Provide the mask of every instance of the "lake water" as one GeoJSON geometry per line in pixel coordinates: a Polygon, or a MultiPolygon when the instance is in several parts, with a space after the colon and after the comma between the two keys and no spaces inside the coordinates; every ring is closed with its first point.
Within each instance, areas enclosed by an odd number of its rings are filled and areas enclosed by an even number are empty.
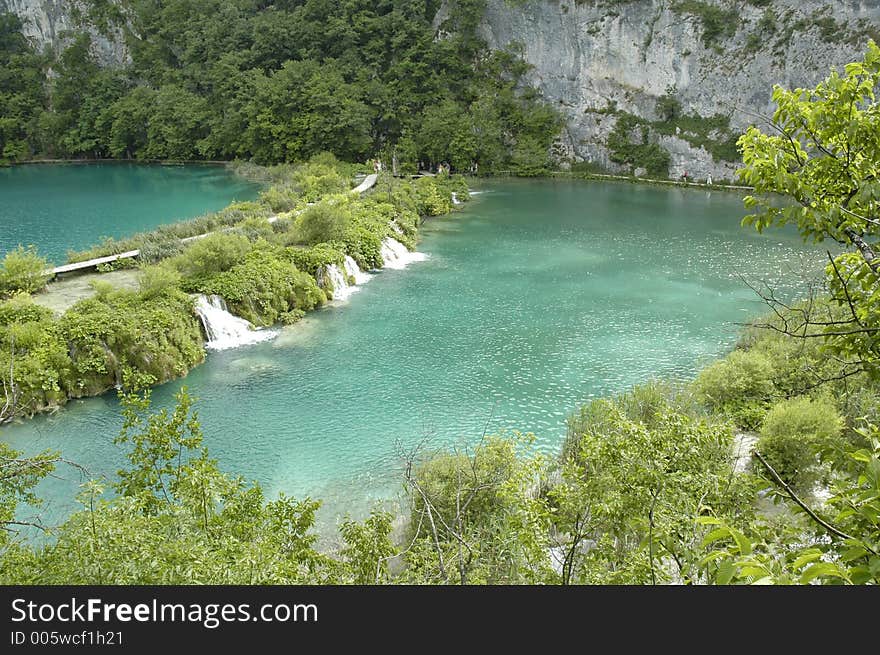
{"type": "MultiPolygon", "coordinates": [[[[483,434],[515,429],[535,433],[539,447],[555,452],[564,437],[566,416],[580,403],[656,377],[687,377],[732,346],[740,323],[760,313],[762,306],[737,275],[777,281],[779,293],[796,293],[800,271],[822,261],[822,254],[789,231],[760,235],[738,225],[743,213],[741,199],[735,193],[596,182],[506,181],[478,184],[480,192],[461,212],[427,222],[419,248],[430,257],[403,270],[383,270],[346,302],[313,313],[271,342],[209,354],[207,362],[184,379],[155,390],[156,405],[168,405],[174,392],[184,383],[197,398],[207,446],[225,469],[262,482],[267,492],[324,498],[326,522],[345,512],[363,513],[375,500],[393,498],[401,486],[401,453],[424,441],[428,446],[471,445],[483,434]]],[[[96,475],[112,475],[124,458],[112,441],[121,423],[114,396],[73,402],[54,416],[39,418],[6,430],[5,438],[28,452],[52,446],[96,475]]],[[[39,489],[51,502],[45,516],[58,518],[68,511],[77,476],[68,471],[63,480],[47,480],[39,489]]]]}
{"type": "Polygon", "coordinates": [[[68,250],[84,249],[97,243],[107,236],[120,237],[155,228],[159,225],[221,209],[235,200],[250,200],[257,196],[260,187],[231,174],[225,167],[208,165],[181,166],[116,163],[57,165],[26,165],[0,169],[0,256],[19,245],[37,245],[40,253],[56,264],[64,263],[68,250]]]}

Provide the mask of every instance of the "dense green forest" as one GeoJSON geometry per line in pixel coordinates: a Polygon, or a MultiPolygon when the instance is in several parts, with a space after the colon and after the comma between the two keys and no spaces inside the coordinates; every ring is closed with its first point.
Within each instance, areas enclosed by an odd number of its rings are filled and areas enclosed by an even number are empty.
{"type": "Polygon", "coordinates": [[[475,30],[484,10],[484,0],[457,1],[437,30],[432,23],[440,3],[436,0],[258,1],[252,0],[126,0],[116,3],[88,0],[79,11],[80,22],[109,34],[120,34],[130,58],[124,66],[100,66],[86,30],[70,35],[62,52],[36,52],[21,34],[19,19],[12,14],[0,15],[0,160],[9,162],[37,157],[208,160],[250,159],[263,164],[304,160],[326,150],[347,161],[361,161],[380,153],[390,165],[394,154],[404,170],[414,170],[418,163],[446,162],[465,172],[475,163],[485,172],[504,170],[533,174],[545,169],[550,146],[561,125],[557,115],[533,90],[520,83],[527,66],[513,51],[489,51],[475,30]]]}

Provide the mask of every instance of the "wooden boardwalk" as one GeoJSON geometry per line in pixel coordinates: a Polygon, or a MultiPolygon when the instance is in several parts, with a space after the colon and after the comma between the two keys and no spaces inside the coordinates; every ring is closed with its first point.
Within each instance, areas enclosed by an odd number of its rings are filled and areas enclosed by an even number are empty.
{"type": "Polygon", "coordinates": [[[377,183],[378,175],[374,173],[369,175],[362,181],[360,185],[351,190],[352,193],[362,194],[371,188],[377,183]]]}
{"type": "Polygon", "coordinates": [[[134,258],[140,255],[140,250],[133,250],[122,253],[64,265],[56,267],[46,272],[54,275],[82,270],[95,267],[101,264],[109,263],[117,261],[121,259],[134,258]]]}

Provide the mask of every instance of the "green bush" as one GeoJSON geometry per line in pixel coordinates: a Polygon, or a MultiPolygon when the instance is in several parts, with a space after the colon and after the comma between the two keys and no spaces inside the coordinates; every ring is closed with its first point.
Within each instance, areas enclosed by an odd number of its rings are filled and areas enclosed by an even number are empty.
{"type": "Polygon", "coordinates": [[[292,264],[267,249],[256,249],[249,254],[243,262],[226,271],[199,282],[198,289],[201,293],[218,295],[223,297],[232,313],[260,326],[271,325],[279,321],[284,314],[294,309],[309,310],[326,302],[326,296],[312,276],[299,270],[292,264]]]}
{"type": "Polygon", "coordinates": [[[183,375],[205,358],[200,325],[194,313],[192,298],[175,288],[146,301],[140,294],[117,290],[102,292],[92,298],[80,301],[61,317],[58,324],[60,335],[69,346],[75,371],[75,382],[68,391],[70,397],[91,396],[135,378],[147,383],[161,383],[183,375]]]}
{"type": "Polygon", "coordinates": [[[841,436],[843,421],[834,403],[826,398],[813,399],[802,396],[775,403],[768,411],[760,431],[761,436],[757,444],[757,448],[785,481],[796,490],[809,491],[820,475],[819,457],[822,452],[833,452],[841,446],[841,436]]]}
{"type": "Polygon", "coordinates": [[[672,10],[678,13],[686,13],[699,17],[702,27],[702,41],[705,46],[718,48],[719,41],[734,36],[740,24],[739,12],[735,9],[726,9],[698,0],[680,0],[671,6],[672,10]]]}
{"type": "Polygon", "coordinates": [[[616,396],[612,399],[603,399],[580,406],[567,420],[567,434],[562,449],[561,456],[564,461],[574,456],[584,435],[591,435],[598,438],[612,433],[618,429],[620,417],[643,424],[650,429],[656,428],[661,418],[671,411],[691,417],[699,416],[702,412],[690,389],[674,386],[665,382],[653,381],[648,383],[634,386],[631,390],[616,396]]]}
{"type": "Polygon", "coordinates": [[[302,243],[311,245],[323,242],[341,240],[351,221],[351,214],[343,204],[325,200],[306,209],[297,218],[294,229],[298,239],[302,243]]]}
{"type": "Polygon", "coordinates": [[[296,323],[302,319],[305,315],[305,311],[298,309],[294,309],[289,311],[281,313],[279,316],[278,322],[283,325],[291,325],[296,323]]]}
{"type": "Polygon", "coordinates": [[[16,323],[41,322],[51,320],[52,316],[52,312],[48,309],[33,302],[28,293],[21,293],[12,296],[9,300],[0,301],[0,326],[7,326],[16,323]]]}
{"type": "Polygon", "coordinates": [[[321,243],[310,247],[293,247],[285,249],[284,254],[298,269],[316,277],[319,268],[332,264],[343,265],[345,255],[343,251],[344,244],[321,243]]]}
{"type": "Polygon", "coordinates": [[[516,445],[514,441],[491,437],[477,447],[473,455],[457,452],[438,452],[419,463],[415,470],[415,478],[424,494],[412,496],[412,511],[410,525],[414,528],[427,520],[422,515],[427,513],[426,497],[439,517],[434,520],[452,526],[462,497],[470,500],[462,514],[462,523],[488,528],[494,514],[500,510],[499,489],[512,475],[518,466],[516,445]]]}
{"type": "Polygon", "coordinates": [[[459,174],[449,176],[445,176],[440,180],[439,184],[447,190],[456,193],[457,199],[461,202],[466,202],[470,200],[469,189],[467,182],[463,176],[459,174]]]}
{"type": "Polygon", "coordinates": [[[615,125],[607,140],[611,161],[629,166],[633,169],[644,168],[649,176],[664,178],[668,176],[668,170],[670,159],[670,154],[658,144],[649,141],[649,124],[644,120],[631,114],[621,112],[615,125]]]}
{"type": "Polygon", "coordinates": [[[229,269],[242,261],[251,249],[251,244],[245,236],[237,233],[217,232],[200,239],[190,242],[182,254],[174,259],[173,264],[182,275],[187,278],[197,278],[206,277],[229,269]]]}
{"type": "MultiPolygon", "coordinates": [[[[34,303],[27,294],[18,294],[6,301],[0,301],[0,370],[7,372],[12,368],[14,381],[21,395],[18,401],[19,413],[28,415],[47,407],[60,405],[67,399],[64,389],[71,379],[71,362],[67,345],[58,335],[54,318],[51,311],[34,303]]],[[[6,403],[4,392],[0,387],[0,406],[6,403]]]]}
{"type": "Polygon", "coordinates": [[[775,388],[773,379],[776,372],[773,361],[766,355],[756,350],[736,350],[724,358],[710,365],[701,371],[694,382],[694,388],[697,395],[709,409],[725,414],[734,420],[741,428],[756,429],[760,424],[775,388]]]}
{"type": "Polygon", "coordinates": [[[289,187],[273,186],[261,193],[260,197],[260,201],[270,207],[273,212],[277,213],[290,211],[294,209],[299,205],[301,201],[297,193],[289,187]]]}
{"type": "Polygon", "coordinates": [[[418,178],[415,182],[415,188],[417,195],[419,214],[426,216],[436,216],[448,213],[452,210],[452,204],[451,191],[445,188],[444,184],[436,182],[434,178],[424,177],[418,178]]]}
{"type": "Polygon", "coordinates": [[[356,226],[349,229],[343,237],[342,241],[345,245],[346,254],[351,256],[362,270],[368,270],[381,268],[383,264],[381,253],[382,238],[378,236],[365,227],[356,226]]]}
{"type": "Polygon", "coordinates": [[[297,167],[292,176],[291,185],[297,194],[306,202],[315,202],[328,195],[344,191],[349,188],[349,177],[344,177],[335,169],[336,159],[328,153],[321,157],[317,156],[304,165],[297,167]]]}
{"type": "Polygon", "coordinates": [[[169,292],[179,287],[181,282],[181,275],[172,267],[166,264],[161,264],[145,267],[141,274],[139,282],[139,293],[144,300],[150,300],[169,292]]]}
{"type": "Polygon", "coordinates": [[[0,263],[0,296],[8,296],[18,292],[32,293],[43,289],[51,276],[47,271],[50,267],[49,262],[38,254],[34,246],[25,247],[19,246],[17,248],[8,252],[0,263]]]}

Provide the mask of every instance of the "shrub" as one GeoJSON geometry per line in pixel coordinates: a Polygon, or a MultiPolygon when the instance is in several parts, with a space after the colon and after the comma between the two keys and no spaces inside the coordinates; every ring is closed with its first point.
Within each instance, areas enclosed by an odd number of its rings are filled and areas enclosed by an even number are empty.
{"type": "Polygon", "coordinates": [[[466,202],[470,200],[469,189],[467,182],[463,176],[457,173],[456,175],[446,176],[439,182],[440,185],[450,192],[455,192],[459,201],[462,202],[466,202]]]}
{"type": "Polygon", "coordinates": [[[701,371],[694,382],[694,388],[698,396],[707,407],[727,415],[743,428],[754,429],[758,427],[767,408],[769,400],[774,391],[773,377],[776,372],[773,361],[764,354],[755,350],[736,350],[723,359],[712,364],[701,371]]]}
{"type": "Polygon", "coordinates": [[[256,249],[247,256],[244,262],[198,283],[198,291],[207,294],[217,294],[224,298],[231,312],[248,320],[256,325],[270,325],[279,321],[282,315],[294,309],[308,310],[326,302],[326,297],[313,278],[267,249],[256,249]]]}
{"type": "Polygon", "coordinates": [[[834,403],[826,398],[813,399],[803,396],[777,402],[767,413],[760,431],[761,436],[757,444],[757,448],[785,481],[797,490],[809,491],[819,476],[819,454],[837,449],[841,444],[840,440],[843,422],[834,403]]]}
{"type": "Polygon", "coordinates": [[[305,311],[298,309],[294,309],[286,312],[282,312],[279,316],[278,322],[284,325],[290,325],[294,324],[300,320],[305,316],[305,311]]]}
{"type": "Polygon", "coordinates": [[[297,168],[293,174],[291,184],[296,193],[306,202],[315,202],[327,195],[347,190],[349,186],[348,179],[344,177],[331,166],[324,163],[310,163],[297,168]]]}
{"type": "Polygon", "coordinates": [[[142,244],[139,244],[140,254],[139,258],[141,262],[150,263],[158,262],[175,256],[179,254],[184,250],[185,244],[182,244],[178,238],[173,236],[169,236],[155,235],[143,240],[142,244]]]}
{"type": "Polygon", "coordinates": [[[298,218],[295,225],[295,232],[299,242],[307,244],[315,244],[328,241],[341,240],[351,221],[351,217],[347,208],[331,201],[324,201],[306,209],[298,218]]]}
{"type": "Polygon", "coordinates": [[[653,381],[636,387],[611,399],[602,399],[582,405],[567,419],[567,434],[562,450],[562,459],[566,460],[574,456],[584,435],[591,435],[598,438],[612,434],[618,429],[621,416],[631,421],[640,423],[651,429],[656,428],[664,415],[671,411],[690,417],[697,417],[701,412],[696,400],[688,388],[679,388],[665,382],[653,381]]]}
{"type": "MultiPolygon", "coordinates": [[[[474,456],[459,452],[437,452],[417,465],[415,472],[415,478],[432,508],[447,525],[452,525],[462,498],[468,498],[470,502],[462,513],[462,523],[485,525],[491,521],[494,513],[499,512],[499,489],[513,474],[518,465],[517,458],[516,442],[495,437],[489,437],[476,448],[474,456]]],[[[425,498],[415,494],[412,498],[411,526],[420,525],[421,514],[426,513],[425,498]]]]}
{"type": "Polygon", "coordinates": [[[50,267],[49,262],[38,254],[34,246],[25,247],[19,246],[7,253],[0,264],[0,295],[8,296],[14,293],[21,292],[33,293],[42,290],[51,276],[47,271],[50,267]]]}
{"type": "Polygon", "coordinates": [[[139,292],[141,297],[145,300],[149,300],[157,297],[180,286],[181,276],[177,270],[166,264],[158,264],[160,265],[149,266],[143,269],[139,282],[139,292]]]}
{"type": "Polygon", "coordinates": [[[319,268],[332,264],[341,265],[344,260],[343,244],[321,243],[311,247],[288,248],[284,250],[285,257],[291,261],[298,269],[313,276],[317,274],[319,268]]]}
{"type": "Polygon", "coordinates": [[[672,10],[678,13],[685,13],[693,15],[699,18],[702,26],[702,41],[705,46],[718,48],[718,42],[723,39],[730,38],[735,34],[740,23],[739,12],[735,9],[726,9],[698,0],[680,0],[671,6],[672,10]]]}
{"type": "Polygon", "coordinates": [[[629,166],[633,168],[645,168],[649,176],[667,178],[670,159],[670,154],[657,143],[649,142],[649,125],[642,119],[629,113],[620,113],[614,127],[607,140],[611,161],[629,166]]]}
{"type": "Polygon", "coordinates": [[[655,110],[661,121],[670,122],[679,118],[682,114],[682,104],[674,95],[675,89],[667,89],[667,94],[657,99],[655,110]]]}
{"type": "Polygon", "coordinates": [[[175,267],[187,278],[199,278],[209,276],[229,269],[242,261],[251,249],[251,245],[247,238],[238,233],[225,233],[219,232],[191,242],[183,253],[174,260],[175,267]]]}
{"type": "Polygon", "coordinates": [[[343,237],[342,241],[345,246],[346,253],[354,259],[362,270],[380,269],[384,264],[381,254],[382,239],[365,227],[357,226],[349,229],[343,237]]]}
{"type": "Polygon", "coordinates": [[[452,210],[452,205],[451,192],[432,178],[424,177],[415,180],[415,189],[417,194],[418,210],[418,214],[426,216],[436,216],[448,213],[452,210]]]}
{"type": "Polygon", "coordinates": [[[26,293],[21,293],[13,296],[8,300],[4,301],[0,301],[0,326],[5,326],[17,323],[38,322],[51,320],[52,316],[52,311],[33,302],[30,296],[26,293]]]}
{"type": "Polygon", "coordinates": [[[293,210],[299,204],[300,200],[296,193],[288,187],[274,186],[261,193],[260,197],[260,201],[270,207],[273,212],[284,212],[293,210]]]}
{"type": "Polygon", "coordinates": [[[200,325],[193,311],[192,299],[178,289],[170,289],[147,300],[141,294],[120,290],[102,289],[96,296],[77,303],[62,316],[57,325],[58,333],[69,348],[73,365],[73,374],[67,393],[71,398],[94,395],[126,381],[136,379],[143,383],[161,383],[182,375],[205,358],[200,325]]]}

